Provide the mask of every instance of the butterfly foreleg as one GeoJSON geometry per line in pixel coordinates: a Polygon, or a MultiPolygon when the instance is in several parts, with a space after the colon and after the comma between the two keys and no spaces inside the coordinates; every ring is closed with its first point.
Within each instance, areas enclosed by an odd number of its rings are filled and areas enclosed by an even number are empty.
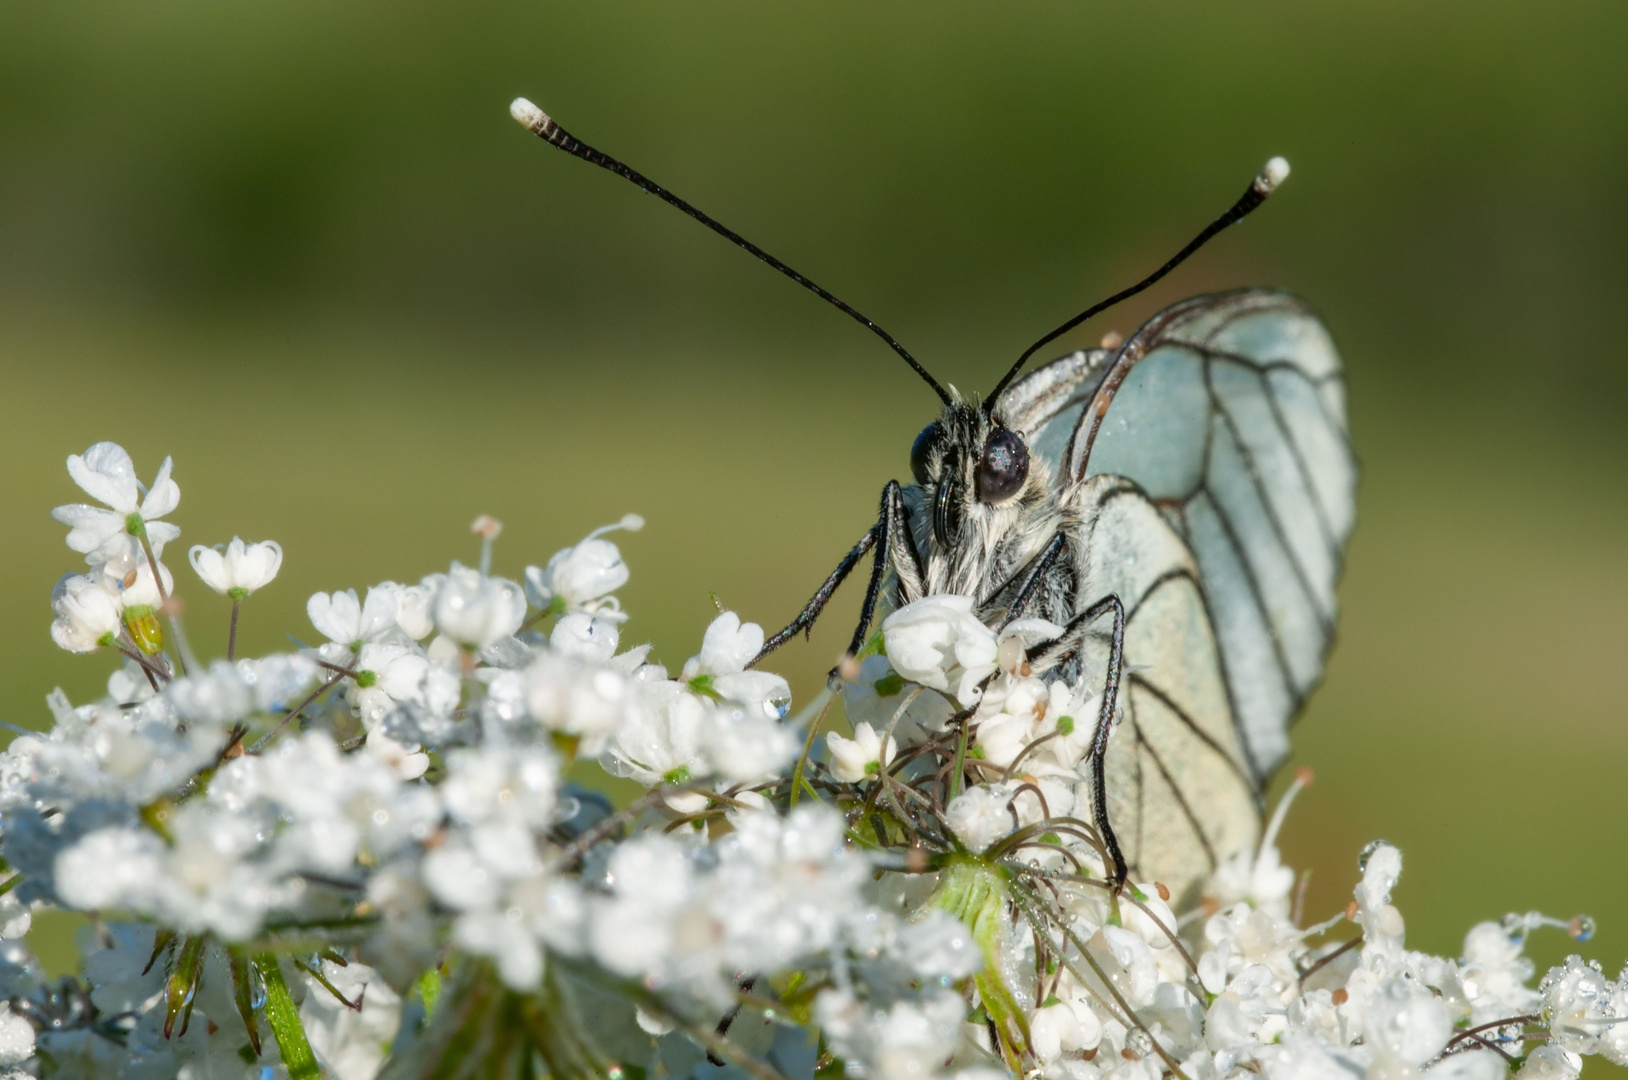
{"type": "Polygon", "coordinates": [[[889,481],[882,493],[878,522],[875,531],[877,541],[871,577],[868,583],[859,619],[848,650],[848,656],[857,655],[866,643],[866,637],[889,570],[893,570],[899,582],[901,604],[922,598],[925,568],[910,531],[901,487],[897,481],[889,481]]]}
{"type": "Polygon", "coordinates": [[[862,648],[888,568],[892,566],[912,598],[920,595],[923,573],[920,556],[909,533],[901,486],[891,480],[883,490],[878,520],[845,556],[792,622],[768,639],[751,662],[751,667],[799,633],[808,633],[833,594],[867,552],[876,549],[876,558],[862,608],[860,621],[849,649],[849,654],[855,654],[862,648]]]}
{"type": "Polygon", "coordinates": [[[1124,605],[1117,594],[1110,594],[1093,604],[1069,622],[1062,635],[1029,649],[1029,661],[1039,666],[1077,650],[1095,622],[1110,611],[1113,617],[1109,654],[1097,725],[1088,757],[1090,761],[1094,823],[1113,863],[1113,882],[1116,893],[1129,877],[1129,867],[1108,816],[1107,805],[1106,758],[1117,707],[1117,698],[1124,671],[1124,639],[1127,616],[1124,605]]]}
{"type": "Polygon", "coordinates": [[[875,545],[881,522],[867,530],[860,540],[843,558],[792,622],[768,639],[748,666],[754,666],[769,654],[799,633],[808,633],[835,591],[843,582],[860,560],[875,545]]]}

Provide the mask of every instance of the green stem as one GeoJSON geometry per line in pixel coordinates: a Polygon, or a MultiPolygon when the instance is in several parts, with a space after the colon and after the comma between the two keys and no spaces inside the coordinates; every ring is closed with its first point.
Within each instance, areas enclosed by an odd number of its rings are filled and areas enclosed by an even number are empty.
{"type": "Polygon", "coordinates": [[[1012,893],[1009,876],[1002,870],[979,859],[964,857],[952,858],[941,873],[939,883],[925,904],[947,911],[962,921],[970,930],[985,959],[984,968],[972,977],[985,1009],[1001,1037],[995,1049],[1017,1076],[1025,1072],[1023,1057],[1028,1053],[1030,1036],[1026,1014],[1000,973],[1000,951],[1009,923],[1006,912],[1012,893]]]}
{"type": "Polygon", "coordinates": [[[182,638],[175,616],[170,609],[169,596],[162,580],[162,576],[157,558],[151,546],[144,523],[138,517],[130,531],[135,535],[147,558],[153,574],[155,586],[160,598],[160,610],[164,611],[177,644],[176,664],[181,675],[187,674],[186,666],[180,645],[182,638]]]}
{"type": "Polygon", "coordinates": [[[961,720],[956,743],[956,751],[950,779],[950,796],[952,800],[963,792],[966,757],[968,746],[968,727],[970,716],[961,720]]]}
{"type": "Polygon", "coordinates": [[[263,952],[253,960],[261,974],[266,990],[266,1017],[278,1046],[283,1063],[287,1067],[291,1080],[320,1080],[321,1074],[281,968],[278,956],[263,952]]]}
{"type": "Polygon", "coordinates": [[[826,700],[810,724],[808,734],[794,769],[788,806],[795,807],[798,803],[802,788],[809,787],[810,795],[817,801],[817,796],[807,784],[804,778],[805,767],[809,760],[815,740],[831,704],[836,697],[827,689],[823,692],[826,696],[826,700]]]}

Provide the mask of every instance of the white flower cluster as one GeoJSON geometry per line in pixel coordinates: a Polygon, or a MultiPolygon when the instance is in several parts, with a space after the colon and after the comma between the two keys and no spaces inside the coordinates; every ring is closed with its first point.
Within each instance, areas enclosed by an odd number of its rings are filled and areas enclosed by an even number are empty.
{"type": "Polygon", "coordinates": [[[365,1078],[448,1073],[701,1076],[703,1055],[737,1064],[758,1080],[809,1080],[815,1072],[881,1080],[1297,1077],[1494,1078],[1574,1078],[1588,1053],[1628,1064],[1628,985],[1575,956],[1533,985],[1524,936],[1554,921],[1533,914],[1475,926],[1457,960],[1408,951],[1390,894],[1402,869],[1396,848],[1373,845],[1348,911],[1302,928],[1275,844],[1286,798],[1257,850],[1236,853],[1209,881],[1203,908],[1179,911],[1157,881],[1114,887],[1087,782],[1100,699],[1029,670],[1026,651],[1062,628],[1029,618],[992,632],[963,597],[935,596],[889,614],[877,648],[842,669],[851,735],[822,731],[830,693],[793,718],[785,680],[754,668],[766,641],[761,627],[722,610],[675,679],[643,646],[623,650],[625,562],[608,532],[643,527],[632,514],[510,580],[491,571],[499,522],[478,519],[479,566],[310,596],[306,611],[321,640],[292,653],[236,657],[239,608],[279,573],[284,551],[273,541],[190,550],[199,581],[233,605],[224,658],[203,664],[190,651],[164,554],[180,492],[167,459],[148,488],[121,447],[103,442],[69,459],[69,475],[99,503],[55,510],[90,569],[57,583],[51,635],[65,650],[118,653],[103,699],[77,706],[53,691],[50,731],[18,735],[0,760],[0,1080],[28,1077],[365,1078]],[[81,976],[50,985],[20,940],[41,905],[89,912],[81,976]],[[648,789],[621,810],[583,782],[596,770],[648,789]]]}

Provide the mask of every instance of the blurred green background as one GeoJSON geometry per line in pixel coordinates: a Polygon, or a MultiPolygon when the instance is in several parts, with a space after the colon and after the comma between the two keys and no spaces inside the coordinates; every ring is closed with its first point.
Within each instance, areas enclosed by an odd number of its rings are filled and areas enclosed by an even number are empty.
{"type": "MultiPolygon", "coordinates": [[[[1628,8],[1619,3],[1271,2],[819,4],[372,0],[9,2],[0,7],[0,431],[6,524],[0,539],[0,699],[9,722],[41,727],[49,687],[96,695],[111,661],[59,653],[48,639],[50,584],[77,565],[48,509],[77,498],[62,461],[100,438],[124,442],[146,475],[175,454],[184,537],[172,555],[200,649],[223,646],[226,608],[184,568],[187,544],[275,537],[288,553],[280,579],[244,609],[246,648],[284,648],[311,592],[417,576],[478,552],[467,524],[482,511],[505,521],[496,565],[509,574],[635,509],[650,526],[622,543],[633,570],[628,631],[675,665],[693,650],[712,610],[708,592],[767,625],[784,622],[869,522],[883,481],[907,473],[907,451],[935,400],[877,341],[774,274],[627,184],[545,148],[506,117],[510,98],[527,94],[572,130],[696,202],[884,323],[943,379],[982,389],[1038,333],[1154,266],[1232,199],[1271,153],[1289,157],[1295,175],[1266,209],[1147,295],[1081,330],[1083,344],[1191,293],[1248,283],[1288,286],[1317,304],[1344,350],[1363,481],[1339,646],[1297,737],[1297,758],[1319,774],[1285,833],[1291,860],[1314,869],[1310,912],[1343,907],[1364,842],[1385,836],[1408,857],[1399,897],[1413,945],[1455,954],[1469,922],[1527,908],[1600,917],[1594,952],[1612,973],[1628,949],[1628,564],[1628,370],[1620,337],[1628,271],[1628,8]]],[[[779,657],[803,697],[844,644],[851,592],[818,633],[779,657]]],[[[40,948],[65,963],[59,923],[44,921],[40,948]]],[[[1569,950],[1559,934],[1537,940],[1543,961],[1569,950]]]]}

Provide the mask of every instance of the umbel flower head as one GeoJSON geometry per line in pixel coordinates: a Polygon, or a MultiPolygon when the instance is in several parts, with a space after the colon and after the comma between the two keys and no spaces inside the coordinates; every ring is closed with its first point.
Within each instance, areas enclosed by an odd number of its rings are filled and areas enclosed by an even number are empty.
{"type": "MultiPolygon", "coordinates": [[[[603,529],[510,580],[496,571],[498,523],[477,521],[481,566],[312,595],[306,611],[324,642],[262,657],[184,658],[153,616],[176,585],[158,558],[177,497],[167,462],[144,495],[123,450],[101,443],[69,463],[74,480],[109,507],[58,510],[92,567],[56,583],[50,634],[66,650],[116,656],[104,696],[78,705],[52,691],[49,732],[20,734],[0,756],[0,1078],[557,1076],[715,1078],[708,1054],[758,1080],[1001,1080],[1299,1080],[1303,1078],[1574,1079],[1586,1054],[1628,1064],[1628,981],[1574,955],[1535,981],[1525,937],[1558,929],[1586,940],[1593,923],[1527,914],[1472,927],[1457,959],[1410,950],[1393,894],[1404,865],[1395,846],[1369,845],[1349,907],[1303,922],[1276,842],[1289,804],[1310,779],[1299,774],[1258,842],[1224,853],[1195,901],[1154,880],[1115,883],[1106,839],[1092,824],[1091,754],[1102,703],[1094,688],[1036,676],[1025,658],[1062,628],[1032,618],[986,627],[964,597],[932,597],[889,614],[861,661],[795,713],[786,680],[759,668],[763,627],[733,610],[716,615],[675,677],[646,644],[624,647],[636,626],[615,595],[630,572],[603,529]],[[92,915],[83,968],[70,983],[48,983],[22,939],[36,908],[92,915]],[[636,792],[615,804],[593,786],[614,778],[636,792]],[[853,735],[831,729],[842,699],[853,735]]],[[[234,541],[189,553],[205,588],[237,603],[278,574],[282,548],[234,541]]]]}

